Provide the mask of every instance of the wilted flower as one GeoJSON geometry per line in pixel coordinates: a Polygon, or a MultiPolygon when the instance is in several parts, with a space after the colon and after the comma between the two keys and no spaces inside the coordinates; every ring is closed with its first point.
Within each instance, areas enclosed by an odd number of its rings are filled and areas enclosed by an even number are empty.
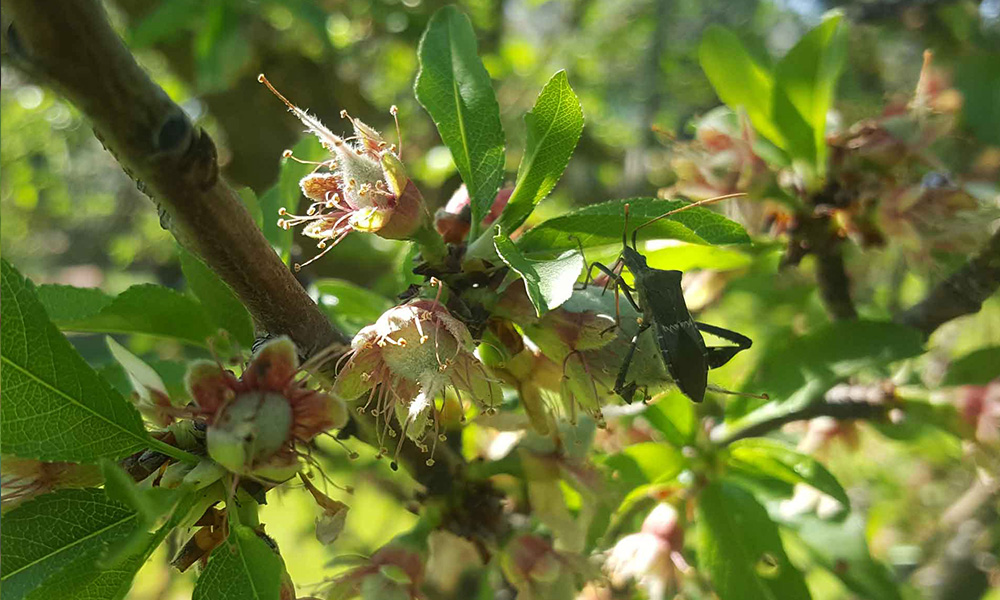
{"type": "Polygon", "coordinates": [[[198,415],[207,420],[206,441],[210,457],[233,472],[269,481],[280,481],[291,477],[300,468],[295,444],[309,441],[322,432],[343,426],[347,419],[346,409],[340,400],[322,392],[310,389],[296,379],[299,367],[295,346],[287,337],[281,337],[270,341],[262,346],[239,378],[215,362],[199,361],[190,366],[186,379],[187,387],[198,408],[198,415]]]}
{"type": "Polygon", "coordinates": [[[103,480],[99,466],[63,462],[47,462],[4,455],[0,461],[0,505],[6,510],[28,499],[59,489],[92,487],[100,484],[103,480]]]}
{"type": "Polygon", "coordinates": [[[683,530],[679,525],[677,512],[671,504],[661,503],[651,511],[644,521],[640,532],[623,537],[612,549],[605,562],[605,569],[614,585],[620,587],[633,579],[648,592],[650,598],[666,598],[668,589],[672,586],[676,577],[675,570],[686,571],[688,566],[680,552],[683,547],[683,530]]]}
{"type": "Polygon", "coordinates": [[[317,488],[308,478],[300,474],[300,478],[307,489],[323,512],[316,520],[316,527],[315,534],[318,541],[325,545],[329,545],[337,539],[344,528],[349,507],[344,503],[332,499],[317,488]]]}
{"type": "MultiPolygon", "coordinates": [[[[287,228],[305,224],[302,234],[319,240],[317,245],[323,251],[305,264],[316,260],[337,244],[352,231],[374,233],[386,239],[407,239],[425,224],[425,209],[420,192],[406,174],[395,147],[387,143],[375,129],[342,111],[341,116],[349,119],[354,129],[355,137],[346,139],[332,133],[314,116],[292,104],[271,85],[261,74],[258,79],[285,103],[288,107],[335,157],[331,160],[321,164],[329,170],[309,174],[299,182],[303,194],[313,202],[305,215],[292,215],[282,208],[280,213],[284,218],[278,221],[281,227],[287,228]]],[[[394,106],[391,112],[395,117],[396,111],[394,106]]]]}
{"type": "Polygon", "coordinates": [[[980,209],[979,201],[940,173],[929,173],[919,185],[893,188],[885,193],[879,205],[879,223],[887,238],[900,245],[915,257],[928,259],[935,252],[971,253],[990,235],[990,216],[980,209]]]}
{"type": "MultiPolygon", "coordinates": [[[[340,398],[353,399],[368,394],[366,403],[358,409],[361,414],[368,410],[385,426],[378,427],[379,445],[383,444],[385,435],[395,436],[395,431],[387,425],[394,416],[404,433],[397,445],[397,455],[405,437],[413,439],[422,450],[427,450],[424,440],[429,420],[433,425],[432,446],[443,436],[438,431],[439,410],[434,400],[450,386],[461,401],[463,390],[488,412],[493,412],[502,399],[501,389],[473,354],[474,347],[471,335],[465,325],[453,317],[443,305],[433,300],[420,299],[389,309],[375,323],[362,329],[352,341],[352,350],[346,355],[333,390],[340,398]]],[[[383,446],[380,453],[386,453],[387,449],[383,446]]]]}

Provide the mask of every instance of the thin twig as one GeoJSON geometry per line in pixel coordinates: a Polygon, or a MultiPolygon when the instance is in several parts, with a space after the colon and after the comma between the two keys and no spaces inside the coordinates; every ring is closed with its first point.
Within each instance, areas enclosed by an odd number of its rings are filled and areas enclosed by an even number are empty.
{"type": "Polygon", "coordinates": [[[922,301],[903,312],[897,319],[900,323],[919,329],[928,337],[940,326],[953,319],[978,312],[982,308],[982,303],[1000,288],[1000,230],[997,230],[979,253],[968,261],[966,265],[933,288],[922,301]]]}
{"type": "Polygon", "coordinates": [[[721,435],[717,441],[718,446],[726,446],[745,438],[762,436],[779,429],[789,423],[811,419],[824,416],[832,417],[838,420],[878,419],[885,416],[889,408],[885,403],[877,403],[865,401],[831,402],[825,400],[808,405],[801,409],[777,415],[728,434],[724,430],[720,430],[721,435]]]}

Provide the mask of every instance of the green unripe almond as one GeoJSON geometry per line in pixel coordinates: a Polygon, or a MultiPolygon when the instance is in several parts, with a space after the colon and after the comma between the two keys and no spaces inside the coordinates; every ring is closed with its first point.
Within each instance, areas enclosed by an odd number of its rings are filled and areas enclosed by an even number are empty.
{"type": "Polygon", "coordinates": [[[234,472],[244,472],[254,464],[266,460],[281,448],[289,437],[293,417],[291,408],[286,397],[276,393],[253,391],[239,395],[234,401],[224,408],[216,423],[209,427],[206,436],[209,455],[219,464],[234,472]]]}

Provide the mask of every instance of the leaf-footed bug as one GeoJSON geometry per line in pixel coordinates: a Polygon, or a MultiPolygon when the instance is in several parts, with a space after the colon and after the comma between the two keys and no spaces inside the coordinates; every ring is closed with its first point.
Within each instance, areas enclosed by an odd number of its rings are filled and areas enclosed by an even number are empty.
{"type": "MultiPolygon", "coordinates": [[[[588,282],[595,267],[606,275],[616,287],[616,308],[618,302],[617,291],[621,291],[628,302],[642,315],[638,330],[633,337],[618,374],[613,391],[630,404],[638,387],[634,381],[627,383],[628,373],[640,336],[648,329],[653,328],[660,354],[671,376],[681,391],[694,402],[702,402],[707,389],[717,389],[707,383],[708,370],[723,366],[738,353],[751,347],[753,341],[739,333],[711,325],[694,321],[686,305],[681,286],[682,271],[654,269],[648,266],[646,259],[637,249],[637,233],[643,227],[682,211],[744,194],[733,194],[696,202],[668,212],[637,227],[632,233],[631,247],[627,237],[629,204],[625,205],[625,224],[622,234],[622,251],[612,268],[598,262],[591,263],[587,275],[588,282]],[[707,346],[702,336],[702,330],[736,344],[723,346],[707,346]],[[622,266],[628,269],[634,277],[634,287],[630,286],[619,273],[622,266]],[[638,294],[638,303],[633,295],[638,294]]],[[[620,320],[620,315],[616,309],[616,319],[620,320]]]]}

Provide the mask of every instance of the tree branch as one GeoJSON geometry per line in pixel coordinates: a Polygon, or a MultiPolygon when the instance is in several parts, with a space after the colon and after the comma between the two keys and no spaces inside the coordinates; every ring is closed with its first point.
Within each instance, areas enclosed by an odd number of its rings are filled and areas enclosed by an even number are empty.
{"type": "Polygon", "coordinates": [[[184,246],[194,251],[231,287],[251,313],[260,332],[289,335],[305,356],[346,340],[332,325],[273,251],[236,194],[220,177],[215,145],[205,132],[195,128],[181,109],[147,76],[109,25],[100,3],[95,0],[65,0],[55,10],[47,3],[30,0],[12,0],[3,5],[10,21],[5,41],[8,56],[29,73],[56,88],[92,121],[96,135],[143,191],[158,204],[165,225],[184,246]]]}
{"type": "MultiPolygon", "coordinates": [[[[727,446],[738,440],[765,435],[780,428],[789,423],[826,416],[841,420],[873,419],[885,416],[890,407],[884,403],[856,400],[839,402],[823,401],[813,403],[800,409],[777,415],[728,434],[724,430],[720,430],[716,444],[720,446],[727,446]]],[[[716,434],[713,430],[712,438],[716,438],[716,434]]]]}
{"type": "Polygon", "coordinates": [[[928,337],[939,327],[946,322],[961,316],[978,312],[982,308],[982,303],[1000,288],[1000,229],[992,235],[984,248],[958,271],[934,287],[922,301],[903,312],[897,319],[900,323],[919,329],[928,337]]]}
{"type": "MultiPolygon", "coordinates": [[[[57,89],[91,120],[96,135],[146,194],[158,205],[164,225],[184,246],[197,253],[230,286],[252,315],[260,334],[289,335],[306,358],[335,344],[346,344],[349,340],[334,328],[271,248],[236,194],[219,176],[214,143],[205,132],[195,129],[181,109],[147,76],[109,25],[100,3],[95,0],[64,0],[55,11],[48,3],[31,0],[13,0],[4,3],[5,19],[11,20],[4,39],[7,57],[31,75],[57,89]]],[[[414,444],[405,444],[399,460],[432,493],[442,493],[462,481],[463,461],[447,444],[440,444],[433,467],[414,444]]],[[[372,418],[354,415],[358,438],[377,447],[372,418]]]]}

